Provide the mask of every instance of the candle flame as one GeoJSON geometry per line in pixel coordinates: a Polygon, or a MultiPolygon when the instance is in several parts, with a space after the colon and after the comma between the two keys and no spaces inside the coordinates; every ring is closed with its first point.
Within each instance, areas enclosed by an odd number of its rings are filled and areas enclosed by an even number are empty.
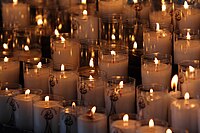
{"type": "Polygon", "coordinates": [[[149,122],[149,127],[154,127],[154,123],[153,119],[150,119],[149,122]]]}
{"type": "Polygon", "coordinates": [[[158,65],[160,62],[156,57],[154,60],[155,65],[158,65]]]}
{"type": "Polygon", "coordinates": [[[25,92],[25,94],[26,96],[30,94],[30,89],[27,89],[25,92]]]}
{"type": "Polygon", "coordinates": [[[82,5],[83,4],[87,4],[87,1],[85,0],[81,0],[82,5]]]}
{"type": "Polygon", "coordinates": [[[90,80],[94,80],[94,79],[90,74],[89,79],[90,80]]]}
{"type": "Polygon", "coordinates": [[[94,62],[92,57],[89,62],[89,66],[93,68],[94,66],[94,62]]]}
{"type": "Polygon", "coordinates": [[[6,86],[5,91],[8,91],[8,88],[6,86]]]}
{"type": "Polygon", "coordinates": [[[112,56],[115,56],[116,54],[116,52],[112,50],[111,53],[112,56]]]}
{"type": "Polygon", "coordinates": [[[54,31],[54,34],[57,36],[59,36],[59,32],[56,28],[54,31]]]}
{"type": "Polygon", "coordinates": [[[120,81],[119,86],[120,89],[124,88],[123,87],[123,81],[120,81]]]}
{"type": "Polygon", "coordinates": [[[188,92],[186,92],[184,96],[185,101],[186,100],[189,100],[190,96],[188,92]]]}
{"type": "Polygon", "coordinates": [[[184,9],[188,9],[189,7],[188,3],[186,2],[188,1],[185,1],[183,7],[184,5],[184,9]]]}
{"type": "Polygon", "coordinates": [[[150,94],[154,93],[153,92],[153,89],[150,89],[150,94]]]}
{"type": "Polygon", "coordinates": [[[58,29],[62,30],[60,29],[62,29],[62,24],[59,24],[58,29]]]}
{"type": "Polygon", "coordinates": [[[86,16],[87,16],[87,10],[83,10],[83,15],[86,16]]]}
{"type": "Polygon", "coordinates": [[[45,102],[48,102],[49,100],[49,96],[45,96],[45,102]]]}
{"type": "Polygon", "coordinates": [[[65,38],[62,36],[60,37],[62,42],[65,42],[65,38]]]}
{"type": "Polygon", "coordinates": [[[134,42],[133,47],[135,49],[137,49],[137,42],[134,42]]]}
{"type": "Polygon", "coordinates": [[[96,106],[94,106],[93,108],[92,106],[91,113],[94,115],[96,111],[96,106]]]}
{"type": "Polygon", "coordinates": [[[25,51],[29,51],[29,47],[26,45],[25,44],[24,49],[25,51]]]}
{"type": "Polygon", "coordinates": [[[191,36],[188,30],[187,32],[186,39],[189,40],[191,39],[191,36]]]}
{"type": "Polygon", "coordinates": [[[159,23],[156,23],[156,31],[159,31],[160,30],[160,26],[159,23]]]}
{"type": "Polygon", "coordinates": [[[9,61],[9,58],[8,57],[4,57],[4,61],[5,63],[9,61]]]}
{"type": "Polygon", "coordinates": [[[8,48],[8,44],[4,43],[3,46],[3,48],[7,50],[8,48]]]}
{"type": "Polygon", "coordinates": [[[61,66],[61,70],[62,72],[65,71],[65,67],[63,63],[61,66]]]}
{"type": "Polygon", "coordinates": [[[18,0],[13,0],[13,3],[15,6],[18,2],[18,0]]]}
{"type": "Polygon", "coordinates": [[[134,3],[138,3],[138,0],[133,0],[134,3]]]}
{"type": "Polygon", "coordinates": [[[166,7],[165,0],[163,0],[161,1],[162,5],[162,11],[166,11],[166,7]]]}
{"type": "Polygon", "coordinates": [[[172,90],[174,87],[176,92],[177,89],[178,83],[178,75],[174,75],[172,78],[171,82],[171,86],[172,90]]]}
{"type": "Polygon", "coordinates": [[[42,63],[40,61],[37,65],[37,68],[40,69],[42,68],[42,63]]]}
{"type": "Polygon", "coordinates": [[[42,25],[43,23],[42,17],[43,19],[42,15],[37,15],[36,17],[37,25],[42,25]]]}
{"type": "Polygon", "coordinates": [[[76,106],[75,102],[72,103],[72,108],[75,108],[76,106]]]}
{"type": "Polygon", "coordinates": [[[166,132],[167,133],[173,133],[171,129],[167,129],[166,132]]]}
{"type": "Polygon", "coordinates": [[[116,38],[114,34],[112,34],[111,37],[112,40],[115,40],[116,38]]]}
{"type": "Polygon", "coordinates": [[[128,122],[129,121],[129,117],[128,114],[125,114],[123,117],[123,122],[128,122]]]}
{"type": "Polygon", "coordinates": [[[191,66],[189,66],[189,72],[195,72],[195,68],[191,66]]]}

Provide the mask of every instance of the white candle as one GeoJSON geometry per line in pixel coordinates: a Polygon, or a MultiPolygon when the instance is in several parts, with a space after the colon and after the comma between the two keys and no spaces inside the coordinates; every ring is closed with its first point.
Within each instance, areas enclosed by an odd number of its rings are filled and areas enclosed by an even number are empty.
{"type": "Polygon", "coordinates": [[[51,88],[52,86],[52,90],[54,95],[58,95],[62,96],[67,100],[75,100],[77,96],[77,92],[76,92],[77,90],[78,76],[76,72],[74,71],[65,71],[64,65],[62,63],[61,68],[61,72],[53,71],[51,77],[50,75],[50,79],[49,83],[51,88]]]}
{"type": "Polygon", "coordinates": [[[185,93],[184,99],[179,99],[175,101],[171,104],[171,113],[172,127],[176,128],[177,129],[181,129],[188,130],[188,131],[193,133],[198,131],[198,119],[197,112],[199,108],[199,101],[194,99],[189,99],[189,93],[185,93]]]}
{"type": "MultiPolygon", "coordinates": [[[[149,84],[156,83],[161,84],[167,87],[169,87],[170,83],[171,75],[171,64],[160,63],[159,59],[157,64],[156,62],[153,63],[151,62],[143,64],[141,69],[142,77],[142,83],[145,84],[149,84]]],[[[156,60],[158,58],[155,58],[155,62],[156,60]]]]}
{"type": "Polygon", "coordinates": [[[111,108],[111,97],[116,95],[117,96],[117,100],[112,102],[116,102],[115,106],[116,112],[117,113],[134,113],[135,111],[135,88],[133,84],[128,84],[130,83],[123,84],[123,81],[121,81],[117,87],[115,86],[117,88],[110,87],[106,88],[105,93],[105,105],[107,114],[112,113],[114,112],[110,112],[111,108]],[[127,104],[124,104],[125,103],[127,104]]]}
{"type": "Polygon", "coordinates": [[[60,109],[59,111],[60,104],[59,106],[59,101],[51,100],[49,100],[49,96],[46,96],[45,99],[45,101],[39,101],[35,102],[33,106],[34,106],[34,132],[40,133],[41,132],[59,132],[59,125],[58,127],[59,119],[59,115],[60,109]]]}
{"type": "Polygon", "coordinates": [[[136,120],[132,120],[128,118],[130,117],[126,114],[123,116],[123,120],[118,120],[114,121],[111,125],[111,133],[114,133],[120,131],[118,132],[129,133],[135,133],[136,129],[140,126],[140,122],[136,120]]]}
{"type": "Polygon", "coordinates": [[[171,53],[172,48],[171,33],[169,31],[160,29],[160,27],[159,23],[156,23],[156,31],[148,31],[143,33],[144,41],[144,48],[146,53],[153,53],[158,52],[163,54],[167,54],[170,55],[171,53]]]}
{"type": "Polygon", "coordinates": [[[128,55],[122,54],[118,54],[114,51],[111,51],[111,54],[107,55],[102,55],[101,59],[99,59],[99,66],[100,70],[104,71],[108,74],[107,75],[108,78],[114,76],[127,76],[128,74],[128,55]]]}
{"type": "Polygon", "coordinates": [[[72,40],[66,39],[61,36],[61,41],[53,41],[53,45],[52,49],[53,49],[52,57],[54,64],[70,64],[72,68],[77,69],[79,67],[80,57],[80,44],[77,42],[72,40]]]}
{"type": "Polygon", "coordinates": [[[77,25],[75,25],[77,29],[74,30],[73,33],[75,37],[76,38],[80,40],[83,39],[98,39],[98,17],[90,15],[87,14],[87,10],[83,10],[83,14],[79,16],[74,16],[72,19],[73,23],[75,24],[77,25]]]}
{"type": "Polygon", "coordinates": [[[15,112],[14,111],[15,115],[16,127],[20,129],[27,130],[33,130],[33,101],[35,101],[39,100],[40,96],[35,94],[30,94],[30,90],[28,88],[25,92],[25,94],[20,94],[14,97],[14,101],[15,99],[17,106],[16,104],[17,108],[15,112]]]}
{"type": "Polygon", "coordinates": [[[155,125],[154,126],[154,121],[151,119],[150,118],[149,125],[147,126],[143,126],[139,127],[136,131],[136,133],[148,133],[146,132],[151,133],[165,133],[166,129],[166,128],[161,126],[155,125]]]}
{"type": "Polygon", "coordinates": [[[48,84],[50,72],[49,68],[40,66],[42,65],[40,61],[37,66],[38,67],[34,69],[30,69],[26,68],[26,71],[24,73],[24,87],[27,88],[34,89],[38,89],[43,90],[43,93],[49,93],[49,88],[48,84]]]}
{"type": "Polygon", "coordinates": [[[14,61],[6,57],[5,56],[4,61],[1,61],[0,64],[0,81],[3,82],[18,83],[19,81],[19,63],[18,61],[14,61]]]}
{"type": "Polygon", "coordinates": [[[90,114],[84,114],[79,116],[78,119],[78,133],[107,133],[107,116],[104,114],[99,113],[95,113],[96,107],[94,106],[91,110],[90,114]]]}
{"type": "Polygon", "coordinates": [[[9,23],[14,25],[15,23],[18,26],[22,27],[26,27],[30,25],[30,10],[28,4],[22,3],[18,3],[18,0],[13,0],[13,3],[4,3],[3,1],[2,6],[2,15],[3,21],[5,24],[9,23]]]}
{"type": "Polygon", "coordinates": [[[88,109],[87,107],[81,106],[77,106],[74,101],[72,104],[72,106],[69,106],[63,109],[60,114],[60,132],[62,133],[66,133],[69,129],[71,132],[72,133],[77,133],[77,129],[78,127],[77,123],[77,119],[79,116],[84,114],[87,113],[88,109]]]}

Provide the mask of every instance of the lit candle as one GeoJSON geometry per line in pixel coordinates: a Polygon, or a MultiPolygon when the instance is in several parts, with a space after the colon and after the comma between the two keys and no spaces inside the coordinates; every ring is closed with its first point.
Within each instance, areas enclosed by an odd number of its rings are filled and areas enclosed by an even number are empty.
{"type": "MultiPolygon", "coordinates": [[[[58,126],[59,120],[59,115],[60,109],[59,111],[60,105],[60,101],[56,100],[51,100],[49,96],[45,96],[45,101],[39,101],[35,102],[33,106],[34,110],[34,132],[50,132],[48,131],[55,132],[59,132],[59,124],[58,126]]],[[[60,98],[59,100],[61,100],[60,98]]]]}
{"type": "Polygon", "coordinates": [[[99,113],[95,113],[96,109],[95,105],[88,114],[84,114],[79,116],[78,119],[78,133],[96,133],[97,131],[101,133],[107,133],[107,116],[105,114],[99,113]]]}
{"type": "Polygon", "coordinates": [[[121,132],[120,131],[124,133],[135,133],[136,129],[141,125],[139,121],[135,120],[133,120],[129,119],[128,113],[127,115],[126,113],[123,117],[123,120],[118,120],[114,121],[111,125],[111,133],[117,132],[117,131],[121,132]]]}
{"type": "Polygon", "coordinates": [[[33,101],[36,101],[40,99],[40,96],[35,94],[29,94],[31,93],[29,89],[28,88],[25,92],[25,94],[20,94],[14,97],[14,101],[15,100],[17,104],[16,107],[17,107],[15,113],[14,111],[15,115],[16,127],[20,129],[27,130],[33,130],[33,101]]]}
{"type": "Polygon", "coordinates": [[[65,67],[63,63],[60,67],[60,71],[61,69],[60,73],[59,71],[53,71],[51,76],[50,77],[49,82],[49,86],[53,88],[51,88],[52,90],[54,95],[59,95],[65,97],[66,100],[75,100],[77,97],[77,92],[76,92],[77,90],[78,76],[77,72],[72,70],[66,71],[65,72],[65,67]]]}
{"type": "Polygon", "coordinates": [[[178,98],[180,98],[181,94],[180,90],[179,92],[178,89],[178,75],[174,75],[172,78],[171,82],[171,86],[172,92],[171,90],[169,94],[173,97],[178,98]]]}
{"type": "Polygon", "coordinates": [[[184,96],[184,99],[178,99],[171,104],[171,113],[172,127],[177,129],[181,129],[188,130],[190,132],[197,132],[198,130],[198,119],[197,112],[199,108],[199,101],[194,99],[190,99],[189,93],[187,91],[184,96]]]}

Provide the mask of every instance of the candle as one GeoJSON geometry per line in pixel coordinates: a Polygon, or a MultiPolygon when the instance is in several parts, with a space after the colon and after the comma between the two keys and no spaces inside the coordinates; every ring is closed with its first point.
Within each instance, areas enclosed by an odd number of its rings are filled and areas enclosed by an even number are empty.
{"type": "Polygon", "coordinates": [[[98,25],[99,21],[98,23],[98,17],[97,17],[93,15],[88,15],[87,10],[83,10],[83,13],[82,14],[78,16],[74,16],[72,19],[73,24],[76,24],[73,26],[76,26],[76,29],[74,29],[73,33],[75,37],[76,38],[80,40],[83,39],[98,39],[98,31],[99,33],[98,28],[99,28],[98,25]]]}
{"type": "Polygon", "coordinates": [[[67,9],[76,5],[79,4],[79,0],[58,0],[59,6],[62,8],[67,9]]]}
{"type": "MultiPolygon", "coordinates": [[[[160,60],[155,57],[154,58],[154,63],[150,61],[148,61],[151,55],[143,55],[142,59],[143,61],[141,69],[142,77],[142,83],[145,84],[149,84],[154,83],[161,84],[167,87],[169,87],[170,83],[171,74],[171,70],[172,68],[170,62],[170,59],[167,59],[167,58],[171,58],[172,57],[167,57],[166,60],[164,62],[164,58],[160,60]],[[147,58],[147,59],[144,58],[148,57],[147,58]],[[166,62],[168,62],[169,60],[169,63],[166,62]]],[[[150,60],[152,60],[151,58],[150,60]]]]}
{"type": "Polygon", "coordinates": [[[24,87],[32,89],[38,89],[43,90],[43,93],[49,93],[49,89],[48,84],[50,72],[49,68],[45,67],[42,67],[42,63],[40,61],[37,65],[37,68],[34,68],[30,69],[27,67],[24,73],[24,87]]]}
{"type": "Polygon", "coordinates": [[[199,15],[200,10],[197,8],[190,7],[187,2],[188,1],[184,1],[184,5],[183,6],[178,8],[178,9],[181,13],[181,19],[177,21],[177,24],[179,28],[179,30],[186,29],[199,29],[200,27],[199,21],[200,19],[200,13],[199,15]],[[192,26],[191,24],[192,21],[192,26]]]}
{"type": "Polygon", "coordinates": [[[72,101],[72,105],[70,106],[65,107],[61,112],[60,115],[60,131],[61,133],[65,133],[69,131],[69,132],[73,133],[77,133],[78,126],[77,123],[77,118],[81,115],[85,114],[88,110],[88,108],[83,106],[79,106],[75,104],[77,103],[73,102],[72,101]]]}
{"type": "Polygon", "coordinates": [[[108,78],[114,76],[127,76],[128,74],[128,55],[120,53],[115,53],[117,52],[113,50],[109,52],[111,53],[109,54],[100,56],[99,62],[99,66],[100,70],[104,71],[108,74],[107,75],[108,78]]]}
{"type": "Polygon", "coordinates": [[[74,69],[77,69],[79,67],[80,57],[80,44],[77,42],[70,39],[66,39],[63,35],[59,35],[58,33],[58,37],[57,40],[53,40],[52,45],[52,51],[53,49],[52,57],[54,64],[71,64],[74,69]],[[59,37],[59,41],[58,39],[59,37]]]}
{"type": "Polygon", "coordinates": [[[14,113],[15,115],[16,127],[20,129],[27,130],[33,130],[33,100],[34,102],[38,100],[39,100],[40,96],[35,94],[29,94],[31,93],[29,89],[28,88],[25,92],[25,94],[21,94],[17,95],[13,98],[15,101],[17,105],[16,105],[17,107],[15,112],[14,113]]]}
{"type": "Polygon", "coordinates": [[[114,121],[111,125],[111,133],[117,132],[130,133],[135,133],[136,129],[140,126],[140,122],[136,120],[133,120],[129,119],[128,113],[127,115],[126,113],[123,117],[123,120],[118,120],[114,121]]]}
{"type": "Polygon", "coordinates": [[[58,95],[62,96],[67,100],[75,100],[77,96],[77,92],[76,92],[77,90],[78,76],[76,71],[65,71],[65,67],[64,64],[61,65],[61,69],[60,73],[59,71],[53,71],[51,75],[49,80],[49,84],[52,90],[54,95],[58,95]]]}
{"type": "Polygon", "coordinates": [[[0,61],[0,81],[3,82],[18,83],[19,81],[19,62],[18,62],[6,57],[4,57],[3,61],[0,61]]]}
{"type": "Polygon", "coordinates": [[[158,23],[156,23],[156,31],[148,31],[143,33],[144,41],[144,49],[146,53],[154,53],[158,52],[163,54],[167,54],[170,55],[171,53],[172,48],[171,39],[171,33],[169,31],[160,29],[160,24],[158,23]]]}
{"type": "Polygon", "coordinates": [[[50,98],[51,97],[47,96],[45,97],[45,101],[39,101],[35,102],[33,106],[34,110],[33,112],[34,114],[34,132],[38,132],[36,133],[43,132],[59,132],[59,125],[58,127],[59,119],[59,111],[60,113],[59,106],[60,108],[59,101],[57,100],[50,100],[50,98]]]}
{"type": "Polygon", "coordinates": [[[146,132],[151,133],[165,133],[166,129],[165,127],[157,125],[154,125],[154,123],[153,119],[151,119],[149,120],[149,124],[150,125],[146,126],[145,125],[140,127],[136,130],[136,133],[148,133],[146,132]]]}
{"type": "Polygon", "coordinates": [[[199,101],[194,99],[189,99],[190,97],[188,92],[186,92],[184,96],[184,99],[179,99],[175,101],[171,104],[171,113],[172,127],[179,129],[189,130],[187,131],[191,132],[197,132],[198,130],[198,119],[197,112],[199,108],[199,101]]]}
{"type": "Polygon", "coordinates": [[[99,113],[95,113],[96,109],[95,105],[88,114],[84,114],[79,116],[78,119],[78,133],[107,133],[107,116],[105,114],[99,113]]]}
{"type": "Polygon", "coordinates": [[[175,98],[180,98],[181,94],[180,90],[179,92],[178,89],[178,75],[174,75],[172,78],[171,83],[171,87],[172,91],[169,92],[170,95],[175,98]]]}
{"type": "Polygon", "coordinates": [[[192,60],[196,59],[199,60],[200,58],[200,44],[199,46],[200,40],[191,40],[191,37],[190,32],[191,31],[187,30],[186,40],[177,40],[174,45],[174,61],[176,64],[180,64],[183,60],[192,60]]]}
{"type": "Polygon", "coordinates": [[[22,3],[18,3],[18,0],[13,0],[13,3],[7,3],[9,2],[5,3],[3,1],[2,6],[2,18],[4,23],[8,23],[22,27],[26,27],[29,26],[30,22],[29,23],[30,15],[30,10],[28,4],[22,3]]]}
{"type": "MultiPolygon", "coordinates": [[[[135,111],[135,88],[134,81],[133,81],[132,82],[130,78],[128,83],[124,83],[123,81],[120,81],[119,85],[114,85],[114,89],[111,85],[111,87],[107,87],[105,91],[105,105],[107,114],[112,115],[110,114],[119,113],[134,113],[135,111]],[[127,104],[124,104],[125,103],[127,104]]],[[[135,79],[131,79],[133,80],[135,79]]]]}

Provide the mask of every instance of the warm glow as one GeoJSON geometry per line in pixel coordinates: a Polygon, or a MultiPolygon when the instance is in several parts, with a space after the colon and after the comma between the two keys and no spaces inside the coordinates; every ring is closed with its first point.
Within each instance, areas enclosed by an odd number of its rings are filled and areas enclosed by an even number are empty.
{"type": "Polygon", "coordinates": [[[185,101],[186,100],[189,100],[190,96],[188,92],[186,92],[184,96],[185,101]]]}
{"type": "Polygon", "coordinates": [[[90,80],[94,80],[94,79],[90,74],[89,79],[90,80]]]}
{"type": "Polygon", "coordinates": [[[111,39],[113,40],[117,39],[116,38],[114,34],[112,34],[111,39]]]}
{"type": "Polygon", "coordinates": [[[86,4],[86,0],[81,0],[82,5],[83,4],[86,4]]]}
{"type": "Polygon", "coordinates": [[[163,0],[161,1],[162,5],[162,11],[166,11],[166,7],[165,0],[163,0]]]}
{"type": "Polygon", "coordinates": [[[129,118],[128,114],[125,114],[123,117],[123,121],[126,122],[130,121],[129,120],[129,118]]]}
{"type": "Polygon", "coordinates": [[[153,94],[153,89],[150,89],[150,94],[153,94]]]}
{"type": "Polygon", "coordinates": [[[172,90],[174,87],[176,92],[177,91],[178,79],[178,75],[174,75],[171,81],[171,86],[172,90]]]}
{"type": "Polygon", "coordinates": [[[188,9],[189,7],[188,3],[187,2],[186,0],[184,3],[184,9],[188,9]]]}
{"type": "Polygon", "coordinates": [[[195,68],[191,66],[189,66],[189,72],[192,72],[190,73],[195,72],[195,68]]]}
{"type": "Polygon", "coordinates": [[[138,3],[138,0],[133,0],[134,3],[138,3]]]}
{"type": "Polygon", "coordinates": [[[191,36],[188,30],[187,32],[186,39],[189,40],[191,39],[191,36]]]}
{"type": "Polygon", "coordinates": [[[134,42],[133,47],[135,49],[137,49],[137,42],[134,42]]]}
{"type": "Polygon", "coordinates": [[[72,108],[75,108],[76,106],[75,102],[72,103],[72,108]]]}
{"type": "Polygon", "coordinates": [[[4,61],[5,63],[9,61],[9,58],[5,57],[4,56],[4,61]]]}
{"type": "Polygon", "coordinates": [[[158,65],[160,61],[156,58],[154,60],[155,65],[158,65]]]}
{"type": "Polygon", "coordinates": [[[112,50],[111,53],[112,56],[115,56],[116,54],[116,52],[112,50]]]}
{"type": "Polygon", "coordinates": [[[123,87],[123,81],[120,81],[119,86],[120,89],[124,88],[123,87]]]}
{"type": "Polygon", "coordinates": [[[150,119],[149,123],[149,127],[154,127],[154,123],[153,119],[150,119]]]}
{"type": "Polygon", "coordinates": [[[8,88],[5,88],[5,91],[8,91],[8,88]]]}
{"type": "Polygon", "coordinates": [[[61,36],[62,37],[60,37],[62,42],[65,42],[65,38],[61,36]]]}
{"type": "Polygon", "coordinates": [[[43,23],[42,17],[43,19],[42,15],[37,15],[36,17],[37,25],[42,25],[43,23]]]}
{"type": "Polygon", "coordinates": [[[37,68],[40,69],[42,68],[42,63],[40,61],[37,65],[37,68]]]}
{"type": "Polygon", "coordinates": [[[54,34],[57,36],[59,36],[59,31],[56,29],[55,28],[54,34]]]}
{"type": "Polygon", "coordinates": [[[25,91],[25,95],[28,96],[30,93],[30,89],[28,89],[25,91]]]}
{"type": "Polygon", "coordinates": [[[24,49],[25,51],[29,51],[29,47],[26,45],[25,44],[24,49]]]}
{"type": "Polygon", "coordinates": [[[171,129],[167,129],[166,132],[167,133],[173,133],[171,129]]]}
{"type": "Polygon", "coordinates": [[[13,0],[13,3],[15,6],[18,2],[18,0],[13,0]]]}
{"type": "Polygon", "coordinates": [[[160,30],[160,26],[159,23],[156,23],[156,31],[159,31],[160,30]]]}
{"type": "Polygon", "coordinates": [[[65,71],[65,67],[63,63],[61,66],[61,70],[62,72],[65,71]]]}
{"type": "Polygon", "coordinates": [[[89,62],[89,66],[92,67],[94,67],[94,62],[92,57],[89,62]]]}
{"type": "Polygon", "coordinates": [[[87,15],[87,10],[83,10],[83,15],[87,16],[85,15],[87,15]]]}
{"type": "Polygon", "coordinates": [[[49,96],[45,96],[45,101],[48,102],[49,100],[49,96]]]}
{"type": "Polygon", "coordinates": [[[7,50],[8,48],[8,44],[4,43],[3,46],[3,48],[7,50]]]}
{"type": "Polygon", "coordinates": [[[93,108],[92,106],[91,113],[94,115],[96,111],[96,106],[94,106],[93,108]]]}
{"type": "Polygon", "coordinates": [[[62,24],[59,24],[58,29],[62,30],[60,29],[62,29],[62,24]]]}

